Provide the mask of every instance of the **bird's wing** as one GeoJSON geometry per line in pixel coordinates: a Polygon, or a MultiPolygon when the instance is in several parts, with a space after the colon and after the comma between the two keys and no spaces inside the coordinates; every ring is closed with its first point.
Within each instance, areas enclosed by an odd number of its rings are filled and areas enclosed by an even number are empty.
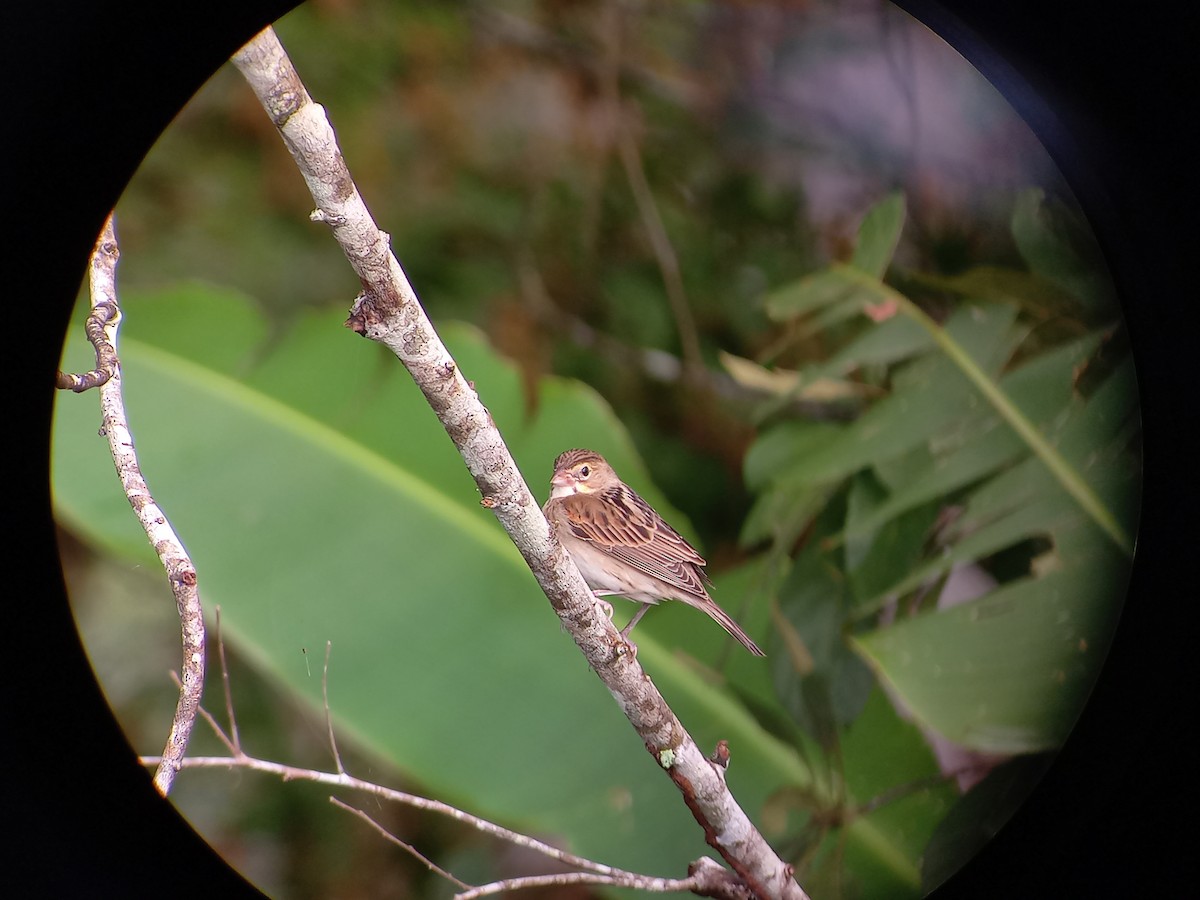
{"type": "Polygon", "coordinates": [[[703,577],[704,558],[633,490],[622,484],[597,494],[576,494],[561,500],[566,522],[575,536],[620,560],[682,591],[707,598],[703,577]]]}

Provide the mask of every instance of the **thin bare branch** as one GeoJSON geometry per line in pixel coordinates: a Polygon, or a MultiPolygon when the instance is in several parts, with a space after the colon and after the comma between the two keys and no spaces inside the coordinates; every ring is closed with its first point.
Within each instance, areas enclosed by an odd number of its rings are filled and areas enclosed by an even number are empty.
{"type": "Polygon", "coordinates": [[[221,610],[219,604],[215,609],[215,616],[217,644],[222,680],[225,708],[230,731],[228,737],[217,727],[215,721],[207,712],[202,710],[203,714],[207,717],[221,739],[234,754],[241,754],[240,738],[233,704],[229,670],[227,663],[225,649],[221,627],[221,610]]]}
{"type": "Polygon", "coordinates": [[[332,718],[328,695],[328,682],[329,662],[331,651],[331,641],[327,641],[322,677],[322,693],[325,719],[330,746],[338,773],[345,774],[345,769],[337,745],[332,722],[332,718]]]}
{"type": "Polygon", "coordinates": [[[324,110],[314,103],[270,27],[235,54],[234,61],[278,129],[317,205],[311,219],[327,224],[363,286],[346,323],[353,331],[387,346],[407,368],[463,458],[482,495],[481,505],[491,510],[523,556],[564,626],[615,699],[655,760],[676,785],[712,845],[755,893],[762,897],[805,897],[789,866],[776,855],[725,786],[724,772],[707,760],[596,603],[574,563],[550,533],[550,527],[483,404],[436,333],[390,247],[389,237],[378,229],[346,167],[324,110]]]}
{"type": "Polygon", "coordinates": [[[205,709],[201,707],[199,713],[220,740],[232,754],[237,756],[244,755],[240,747],[225,733],[212,715],[205,709]]]}
{"type": "Polygon", "coordinates": [[[602,875],[591,873],[562,873],[505,879],[477,887],[456,895],[455,900],[470,900],[499,893],[528,888],[579,885],[584,884],[631,888],[647,892],[662,893],[692,892],[702,896],[734,900],[753,900],[753,895],[745,884],[709,858],[703,857],[689,865],[689,877],[685,879],[669,879],[632,874],[602,875]]]}
{"type": "Polygon", "coordinates": [[[695,879],[690,878],[677,880],[657,878],[646,876],[607,876],[591,873],[571,872],[519,877],[501,880],[469,889],[455,895],[455,900],[477,900],[477,898],[523,889],[577,885],[598,885],[638,889],[649,892],[662,893],[692,891],[695,887],[695,879]]]}
{"type": "Polygon", "coordinates": [[[177,605],[182,631],[182,675],[179,682],[179,696],[172,725],[153,783],[162,796],[169,792],[191,736],[203,689],[205,665],[205,629],[195,570],[180,541],[155,501],[141,472],[129,426],[123,398],[121,369],[116,349],[117,331],[121,318],[115,274],[119,253],[111,214],[107,218],[90,259],[89,286],[92,311],[84,328],[96,351],[97,369],[82,376],[59,374],[58,385],[79,392],[95,386],[99,389],[102,418],[102,433],[107,436],[114,463],[125,494],[165,570],[177,605]]]}
{"type": "Polygon", "coordinates": [[[679,336],[685,378],[697,377],[703,366],[698,331],[684,287],[680,264],[645,172],[641,154],[633,129],[637,106],[622,101],[620,78],[622,55],[623,10],[619,4],[608,4],[604,9],[602,43],[604,50],[601,64],[603,69],[602,86],[604,101],[612,110],[608,118],[613,124],[613,141],[663,280],[668,303],[679,336]]]}
{"type": "MultiPolygon", "coordinates": [[[[443,815],[486,834],[536,852],[570,867],[594,872],[611,877],[620,876],[636,877],[636,873],[627,872],[562,850],[537,839],[473,815],[443,802],[396,790],[357,778],[344,772],[323,772],[291,766],[243,754],[231,756],[192,756],[182,760],[180,769],[224,768],[229,769],[244,769],[277,776],[284,781],[305,781],[366,792],[384,800],[443,815]]],[[[143,765],[154,766],[160,763],[160,757],[144,756],[139,759],[143,765]]]]}
{"type": "Polygon", "coordinates": [[[355,815],[364,821],[386,839],[400,847],[424,865],[431,871],[465,890],[470,890],[472,886],[462,881],[452,874],[438,866],[410,844],[397,837],[377,822],[364,811],[345,803],[332,795],[329,799],[332,804],[355,815]]]}
{"type": "Polygon", "coordinates": [[[668,303],[679,336],[685,375],[702,370],[703,364],[697,328],[684,287],[679,261],[645,173],[640,150],[626,120],[632,117],[630,111],[625,111],[617,128],[617,150],[662,277],[668,303]]]}
{"type": "MultiPolygon", "coordinates": [[[[240,755],[242,751],[233,744],[213,716],[201,705],[198,709],[198,714],[210,727],[218,738],[232,754],[240,755]]],[[[182,686],[182,680],[177,672],[172,670],[167,673],[178,690],[182,686]]]]}

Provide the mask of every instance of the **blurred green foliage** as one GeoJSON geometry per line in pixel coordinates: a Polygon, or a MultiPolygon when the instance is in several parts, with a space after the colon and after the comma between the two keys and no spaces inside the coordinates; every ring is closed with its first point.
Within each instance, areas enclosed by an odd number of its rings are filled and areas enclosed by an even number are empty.
{"type": "MultiPolygon", "coordinates": [[[[886,4],[864,18],[833,4],[625,6],[608,2],[400,3],[320,0],[291,13],[277,28],[313,97],[327,108],[353,176],[466,376],[474,380],[539,497],[556,451],[592,445],[706,552],[721,601],[769,651],[764,664],[738,654],[709,622],[676,605],[655,610],[639,627],[640,658],[701,745],[730,740],[732,790],[814,896],[913,896],[951,874],[1005,816],[1070,728],[1096,674],[1117,614],[1136,522],[1139,431],[1133,375],[1108,279],[1082,219],[1009,109],[958,59],[956,108],[991,149],[1029,165],[1001,185],[909,149],[891,156],[878,136],[919,129],[914,115],[830,140],[839,125],[801,95],[885,59],[885,78],[897,77],[888,28],[934,59],[937,42],[886,4]],[[1019,755],[960,799],[932,733],[977,752],[1019,755]],[[681,276],[686,314],[667,303],[667,264],[618,146],[629,139],[681,276]],[[988,585],[951,605],[965,571],[988,585]],[[687,331],[698,335],[700,360],[686,359],[687,331]]],[[[561,635],[438,425],[393,359],[338,326],[358,286],[330,236],[307,220],[310,201],[275,132],[231,66],[218,71],[152,150],[117,209],[125,319],[121,347],[134,426],[150,484],[195,556],[207,605],[221,604],[246,739],[259,754],[327,767],[318,712],[323,643],[332,638],[331,705],[355,774],[418,787],[615,864],[671,876],[706,849],[683,807],[561,635]]],[[[111,477],[86,399],[61,398],[54,445],[55,496],[68,542],[72,596],[96,670],[138,751],[154,753],[170,711],[160,655],[141,672],[130,647],[175,630],[137,618],[126,596],[159,587],[129,572],[155,566],[111,477]]],[[[174,798],[202,833],[269,892],[290,896],[444,896],[448,887],[327,808],[321,793],[220,773],[184,773],[174,798]]],[[[399,810],[387,824],[462,876],[524,873],[529,863],[474,835],[399,810]]],[[[63,367],[87,367],[76,328],[63,367]]]]}
{"type": "MultiPolygon", "coordinates": [[[[1011,227],[1026,259],[1025,269],[980,268],[951,279],[895,275],[914,290],[911,299],[883,280],[904,224],[903,197],[886,197],[865,216],[852,257],[778,289],[767,299],[767,311],[794,335],[822,332],[838,322],[844,340],[825,358],[780,379],[742,360],[729,369],[748,383],[773,386],[777,394],[758,407],[759,436],[746,456],[746,480],[758,496],[741,534],[747,546],[765,545],[778,579],[763,588],[778,630],[771,652],[776,689],[792,717],[835,760],[877,681],[925,731],[983,757],[985,772],[999,756],[1052,752],[1065,740],[1100,670],[1128,579],[1137,514],[1140,424],[1132,362],[1113,338],[1121,325],[1112,299],[1073,252],[1071,230],[1045,224],[1054,211],[1035,190],[1017,202],[1011,227]],[[849,387],[868,370],[881,380],[882,395],[863,404],[850,423],[815,422],[788,412],[785,403],[821,383],[845,381],[843,397],[862,397],[849,387]],[[1039,333],[1048,311],[1012,292],[1014,284],[1042,297],[1061,289],[1075,318],[1039,333]],[[978,573],[968,587],[955,577],[965,570],[978,573]],[[946,310],[938,323],[921,306],[946,310]]],[[[945,834],[925,852],[923,886],[933,888],[978,848],[979,839],[949,841],[945,834]]],[[[1025,795],[1043,769],[1036,765],[998,770],[1007,790],[1025,795]]],[[[975,811],[980,799],[969,792],[962,802],[975,811]]]]}

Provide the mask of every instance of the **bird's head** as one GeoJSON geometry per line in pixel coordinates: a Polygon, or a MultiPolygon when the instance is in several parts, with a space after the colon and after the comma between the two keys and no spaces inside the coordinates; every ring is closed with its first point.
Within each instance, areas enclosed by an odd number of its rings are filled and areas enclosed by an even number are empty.
{"type": "Polygon", "coordinates": [[[573,449],[563,453],[555,460],[553,476],[551,480],[553,498],[566,497],[576,493],[585,494],[598,492],[616,481],[615,473],[603,457],[593,451],[581,449],[573,449]]]}

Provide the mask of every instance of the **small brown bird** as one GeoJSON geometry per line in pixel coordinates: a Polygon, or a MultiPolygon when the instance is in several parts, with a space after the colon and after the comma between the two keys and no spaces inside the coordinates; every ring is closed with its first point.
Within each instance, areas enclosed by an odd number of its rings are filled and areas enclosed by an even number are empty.
{"type": "Polygon", "coordinates": [[[597,452],[576,448],[563,453],[555,460],[551,496],[542,509],[560,541],[597,597],[619,595],[643,604],[620,634],[625,639],[650,606],[667,599],[678,599],[708,614],[754,655],[766,655],[707,593],[703,568],[706,560],[632,489],[622,482],[610,465],[597,452]]]}

